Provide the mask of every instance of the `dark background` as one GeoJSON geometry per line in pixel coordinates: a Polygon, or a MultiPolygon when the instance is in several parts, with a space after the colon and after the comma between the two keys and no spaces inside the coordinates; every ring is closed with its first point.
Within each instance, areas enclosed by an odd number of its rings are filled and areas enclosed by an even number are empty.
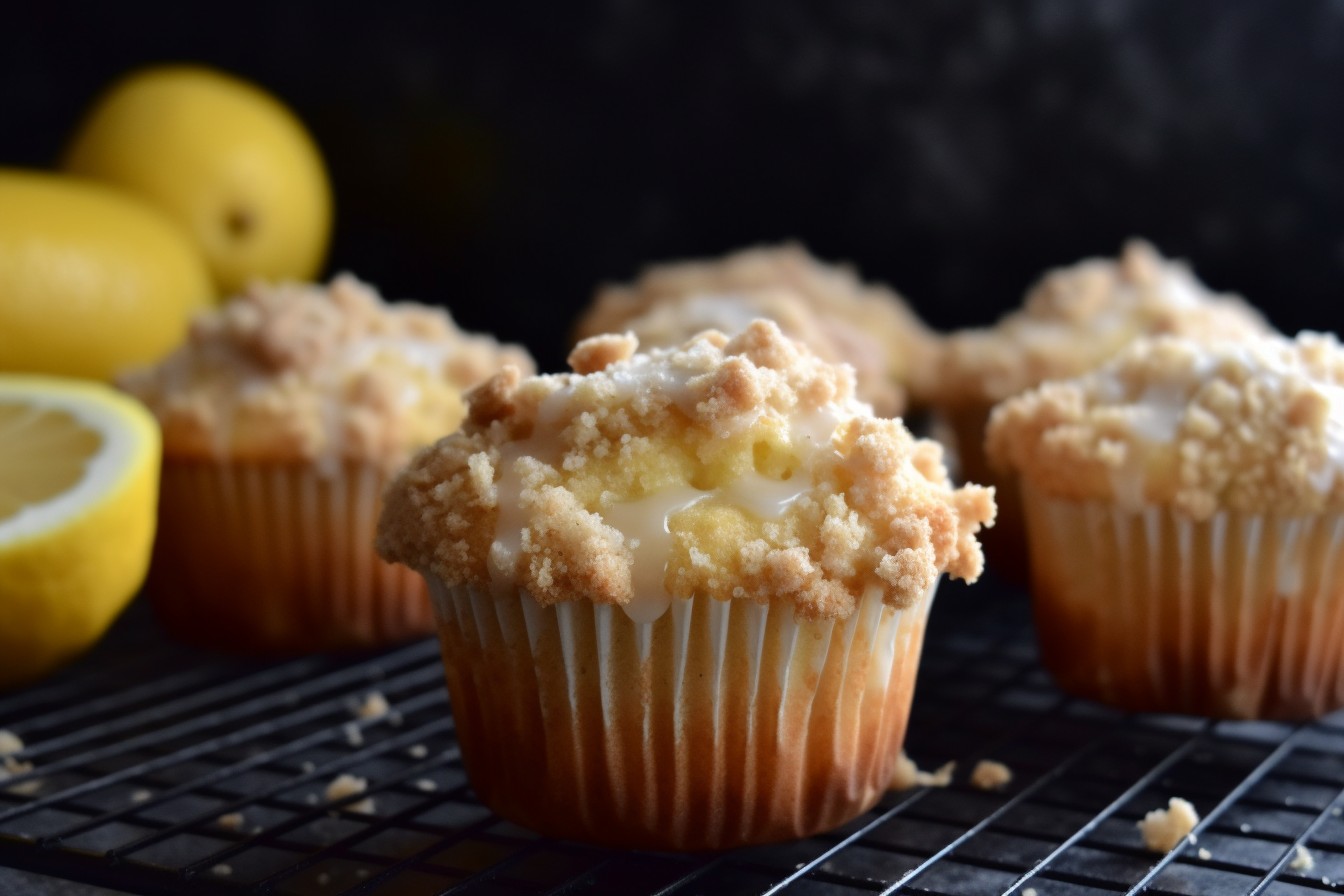
{"type": "Polygon", "coordinates": [[[205,62],[254,80],[288,102],[312,130],[329,164],[338,206],[330,270],[351,269],[392,296],[446,303],[462,324],[528,343],[548,368],[563,358],[565,332],[598,281],[629,278],[644,261],[719,253],[749,243],[798,237],[822,257],[853,260],[869,277],[889,281],[940,328],[986,322],[1019,302],[1024,288],[1046,267],[1116,250],[1126,235],[1145,234],[1169,253],[1190,258],[1207,283],[1244,293],[1282,329],[1339,329],[1344,241],[1344,2],[1246,0],[1205,5],[1167,0],[800,1],[791,0],[409,3],[306,3],[173,4],[25,3],[8,6],[0,73],[0,165],[52,165],[84,108],[114,77],[137,65],[165,61],[205,62]]]}

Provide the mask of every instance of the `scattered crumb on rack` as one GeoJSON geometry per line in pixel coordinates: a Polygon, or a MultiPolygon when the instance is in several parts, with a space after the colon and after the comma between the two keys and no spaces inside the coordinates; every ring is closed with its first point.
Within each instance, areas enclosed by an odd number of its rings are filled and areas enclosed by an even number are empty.
{"type": "Polygon", "coordinates": [[[993,760],[986,759],[978,762],[971,773],[970,780],[971,785],[982,790],[996,790],[1005,786],[1013,780],[1013,774],[1010,768],[1004,764],[993,760]]]}
{"type": "Polygon", "coordinates": [[[945,787],[950,784],[957,763],[949,761],[933,772],[922,771],[902,750],[898,758],[896,768],[890,785],[893,790],[906,790],[916,786],[935,787],[945,787]]]}
{"type": "Polygon", "coordinates": [[[1137,823],[1146,848],[1156,853],[1167,853],[1189,836],[1199,821],[1198,813],[1190,802],[1179,797],[1173,797],[1169,800],[1167,809],[1156,809],[1148,812],[1142,820],[1137,823]]]}

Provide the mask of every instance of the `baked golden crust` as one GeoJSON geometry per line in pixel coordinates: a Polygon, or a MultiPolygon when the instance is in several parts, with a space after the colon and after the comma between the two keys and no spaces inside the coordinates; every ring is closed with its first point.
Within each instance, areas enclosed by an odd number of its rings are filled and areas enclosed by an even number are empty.
{"type": "Polygon", "coordinates": [[[930,363],[937,338],[896,293],[883,285],[863,283],[850,268],[821,263],[796,243],[774,247],[758,247],[737,251],[720,259],[687,261],[650,266],[632,284],[603,286],[575,329],[578,339],[611,332],[632,332],[646,348],[677,346],[703,330],[714,329],[736,334],[755,318],[773,319],[787,336],[804,341],[819,358],[832,363],[849,362],[856,369],[858,398],[872,404],[880,416],[896,416],[906,408],[905,384],[930,363]]]}
{"type": "Polygon", "coordinates": [[[929,378],[920,381],[930,402],[945,406],[994,403],[1045,381],[1076,376],[1096,367],[1140,336],[1172,335],[1203,339],[1240,339],[1273,332],[1258,312],[1237,296],[1210,292],[1182,262],[1164,259],[1149,243],[1133,239],[1125,244],[1118,259],[1090,259],[1047,273],[1030,291],[1022,308],[1006,315],[993,327],[958,331],[943,340],[929,378]]]}
{"type": "Polygon", "coordinates": [[[913,438],[899,420],[879,419],[853,397],[853,371],[822,362],[768,321],[757,320],[732,340],[713,330],[676,347],[636,354],[633,336],[602,336],[580,343],[570,360],[579,373],[527,378],[507,370],[471,393],[468,423],[417,456],[389,489],[377,539],[381,555],[452,585],[525,589],[542,604],[579,599],[628,607],[652,595],[793,600],[800,618],[846,617],[867,589],[878,589],[890,605],[908,606],[923,598],[941,572],[974,581],[984,562],[974,533],[994,518],[992,490],[974,486],[951,488],[938,444],[913,438]]]}
{"type": "Polygon", "coordinates": [[[1344,505],[1344,351],[1332,335],[1305,333],[1292,340],[1274,336],[1205,345],[1171,336],[1139,341],[1097,371],[1076,379],[1048,383],[996,406],[988,426],[986,448],[993,463],[1016,470],[1044,494],[1077,500],[1103,499],[1131,509],[1164,504],[1189,517],[1202,520],[1221,510],[1291,514],[1317,513],[1344,505]]]}
{"type": "Polygon", "coordinates": [[[158,366],[124,374],[119,384],[145,402],[161,421],[166,453],[173,457],[271,460],[356,459],[398,464],[412,451],[457,426],[466,410],[460,394],[508,364],[531,371],[533,363],[524,349],[458,330],[445,310],[411,303],[385,303],[371,287],[343,274],[326,286],[305,284],[258,285],[221,307],[195,318],[186,344],[158,366]]]}

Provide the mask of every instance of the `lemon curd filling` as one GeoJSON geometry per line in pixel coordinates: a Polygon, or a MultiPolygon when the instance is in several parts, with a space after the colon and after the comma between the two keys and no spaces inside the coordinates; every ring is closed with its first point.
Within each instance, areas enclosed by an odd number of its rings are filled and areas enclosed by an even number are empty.
{"type": "Polygon", "coordinates": [[[0,522],[12,518],[27,506],[42,503],[73,488],[85,475],[90,461],[102,447],[104,439],[66,411],[10,402],[0,401],[0,522]]]}

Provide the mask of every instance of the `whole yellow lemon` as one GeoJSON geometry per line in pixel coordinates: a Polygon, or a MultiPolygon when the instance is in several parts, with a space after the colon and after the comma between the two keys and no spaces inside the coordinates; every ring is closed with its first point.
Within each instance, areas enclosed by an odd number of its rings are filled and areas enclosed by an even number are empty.
{"type": "Polygon", "coordinates": [[[140,195],[165,211],[195,240],[207,260],[218,288],[227,295],[239,292],[250,280],[314,279],[323,261],[330,237],[332,198],[326,171],[315,144],[295,116],[275,98],[251,84],[222,73],[200,67],[168,66],[143,69],[114,84],[92,109],[72,140],[64,165],[69,171],[114,183],[140,195]]]}
{"type": "Polygon", "coordinates": [[[213,302],[214,290],[204,260],[185,235],[159,211],[119,190],[82,179],[0,168],[0,371],[48,373],[108,380],[120,368],[156,361],[183,341],[191,315],[213,302]]]}

